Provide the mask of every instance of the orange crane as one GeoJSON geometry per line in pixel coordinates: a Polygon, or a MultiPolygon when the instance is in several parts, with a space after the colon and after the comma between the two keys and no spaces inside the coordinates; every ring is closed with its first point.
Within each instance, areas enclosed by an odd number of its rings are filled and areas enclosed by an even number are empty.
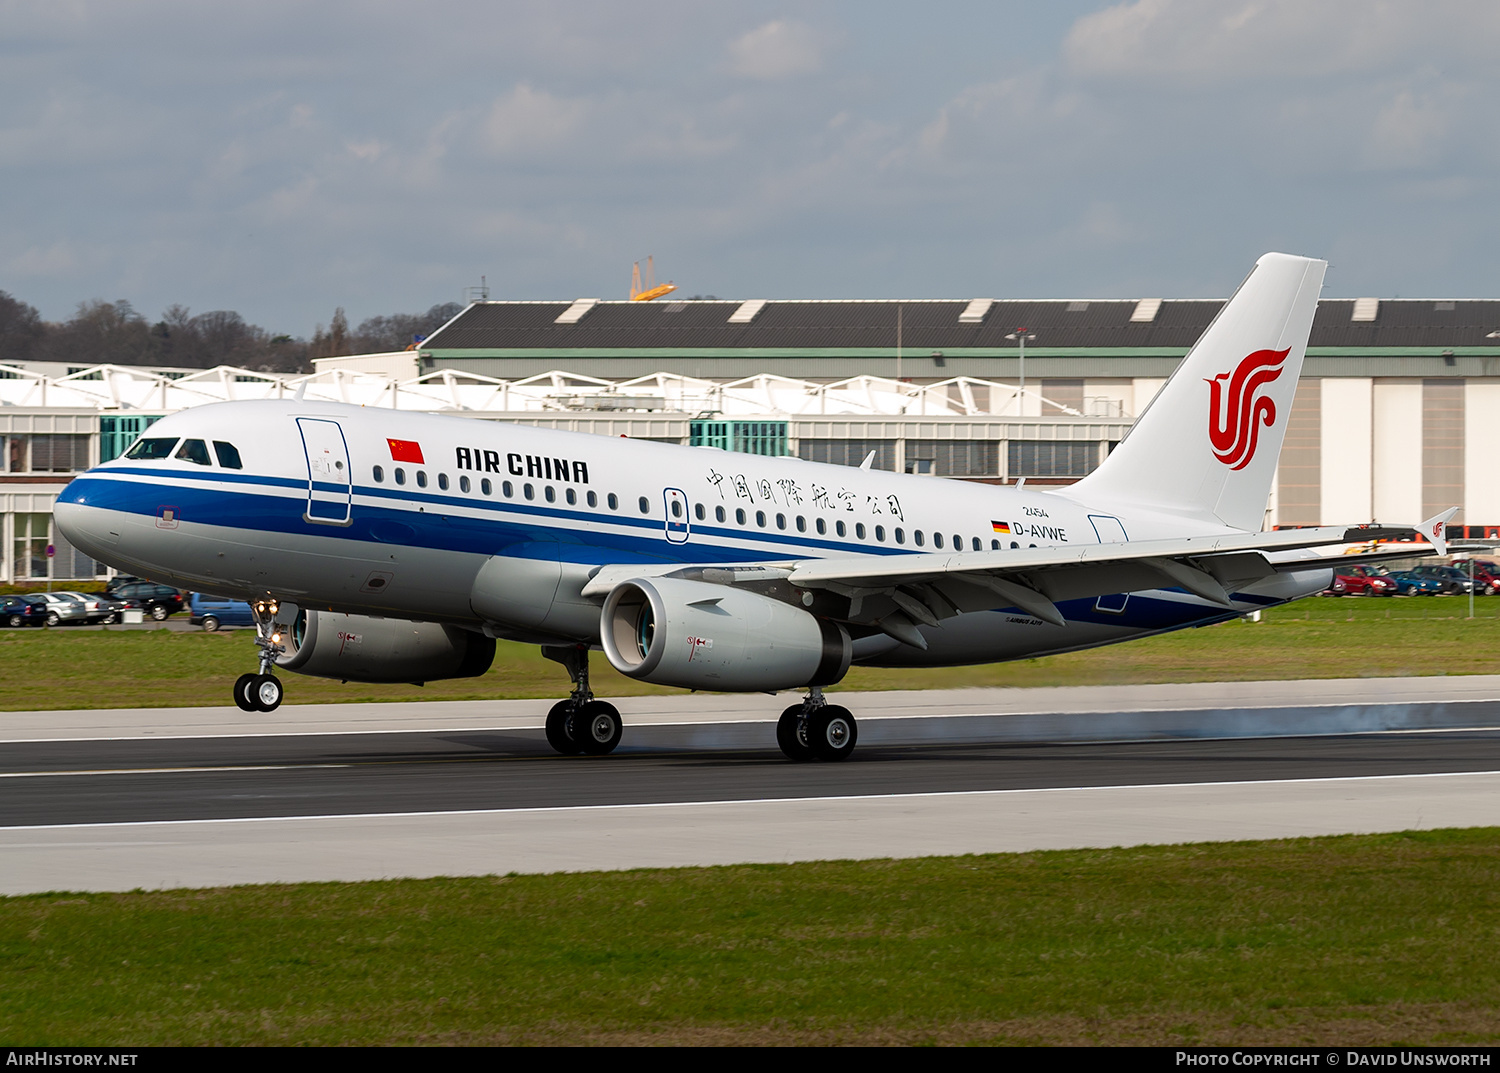
{"type": "Polygon", "coordinates": [[[677,289],[674,283],[670,282],[660,285],[655,285],[653,256],[648,256],[645,283],[643,288],[641,269],[638,261],[633,265],[630,301],[650,301],[663,296],[677,289]]]}

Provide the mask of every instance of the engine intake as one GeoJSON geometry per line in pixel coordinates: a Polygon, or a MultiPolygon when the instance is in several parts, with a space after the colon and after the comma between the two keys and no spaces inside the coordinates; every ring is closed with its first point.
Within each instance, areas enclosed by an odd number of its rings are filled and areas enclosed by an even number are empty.
{"type": "Polygon", "coordinates": [[[480,676],[490,668],[495,652],[495,640],[447,625],[302,609],[293,624],[287,652],[276,661],[280,668],[307,675],[371,683],[415,682],[480,676]]]}
{"type": "Polygon", "coordinates": [[[819,619],[799,608],[743,589],[697,581],[669,578],[627,580],[614,588],[606,599],[600,619],[601,642],[611,664],[624,675],[653,683],[689,688],[734,691],[766,691],[837,683],[850,666],[852,648],[848,632],[840,625],[819,619]]]}

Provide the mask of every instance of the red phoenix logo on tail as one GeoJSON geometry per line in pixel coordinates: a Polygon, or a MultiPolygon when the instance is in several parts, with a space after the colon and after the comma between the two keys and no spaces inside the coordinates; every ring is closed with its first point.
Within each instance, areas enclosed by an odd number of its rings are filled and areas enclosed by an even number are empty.
{"type": "Polygon", "coordinates": [[[1255,456],[1260,425],[1273,425],[1276,417],[1275,403],[1259,391],[1280,377],[1288,350],[1260,350],[1247,355],[1231,373],[1222,373],[1207,382],[1210,386],[1209,436],[1216,456],[1220,462],[1235,470],[1244,469],[1255,456]],[[1223,390],[1227,379],[1227,396],[1223,390]]]}

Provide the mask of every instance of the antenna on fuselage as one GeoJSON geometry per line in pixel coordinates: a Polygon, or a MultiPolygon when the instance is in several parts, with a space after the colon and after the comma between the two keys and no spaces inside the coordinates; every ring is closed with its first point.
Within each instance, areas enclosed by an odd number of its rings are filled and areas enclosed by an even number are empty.
{"type": "Polygon", "coordinates": [[[859,468],[862,470],[869,470],[876,456],[876,450],[871,450],[864,459],[859,468]]]}
{"type": "Polygon", "coordinates": [[[308,381],[304,379],[298,386],[293,397],[295,401],[299,402],[303,401],[308,381]]]}

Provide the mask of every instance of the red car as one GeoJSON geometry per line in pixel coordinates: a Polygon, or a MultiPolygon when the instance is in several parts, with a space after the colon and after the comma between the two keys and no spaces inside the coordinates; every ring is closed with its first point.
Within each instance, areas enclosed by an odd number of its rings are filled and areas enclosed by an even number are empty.
{"type": "Polygon", "coordinates": [[[1385,596],[1394,595],[1397,590],[1397,584],[1376,568],[1367,566],[1352,566],[1336,572],[1332,583],[1324,593],[1328,595],[1360,595],[1385,596]]]}

